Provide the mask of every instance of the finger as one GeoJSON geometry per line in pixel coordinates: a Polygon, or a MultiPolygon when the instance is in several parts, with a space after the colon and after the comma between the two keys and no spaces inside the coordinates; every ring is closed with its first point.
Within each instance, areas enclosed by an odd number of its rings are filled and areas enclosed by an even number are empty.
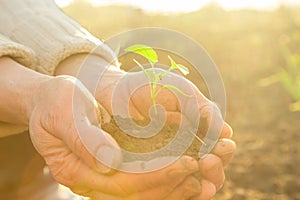
{"type": "MultiPolygon", "coordinates": [[[[152,102],[149,90],[150,90],[148,85],[146,86],[141,87],[134,92],[131,97],[131,101],[134,106],[135,110],[145,118],[149,118],[149,110],[152,106],[152,102]]],[[[167,111],[174,112],[179,109],[177,109],[177,99],[175,95],[170,91],[168,89],[164,89],[166,90],[163,90],[157,95],[156,100],[156,104],[160,105],[167,111]]],[[[158,84],[157,89],[157,91],[160,87],[158,84]]]]}
{"type": "Polygon", "coordinates": [[[201,190],[202,188],[200,183],[195,177],[191,176],[187,178],[186,178],[184,182],[178,186],[172,191],[171,190],[166,198],[162,198],[165,200],[186,200],[190,199],[195,196],[197,196],[201,194],[201,190]]]}
{"type": "Polygon", "coordinates": [[[112,137],[96,126],[98,123],[98,105],[96,101],[89,91],[78,80],[72,94],[72,103],[62,102],[66,110],[71,111],[67,114],[55,116],[55,124],[53,133],[56,137],[61,138],[67,147],[81,160],[90,167],[98,170],[103,173],[107,173],[111,171],[110,168],[116,167],[120,163],[121,155],[119,148],[116,142],[112,137]],[[61,123],[62,120],[65,123],[61,123]]]}
{"type": "Polygon", "coordinates": [[[176,96],[167,90],[165,91],[171,93],[170,95],[165,94],[163,97],[165,98],[169,96],[175,103],[172,108],[170,102],[168,110],[167,108],[169,118],[168,122],[175,122],[180,123],[181,119],[179,110],[182,110],[183,113],[191,122],[196,121],[198,115],[200,114],[199,131],[203,136],[213,127],[215,132],[219,132],[218,135],[222,138],[231,138],[233,133],[232,128],[228,124],[224,122],[220,111],[216,104],[215,104],[209,100],[191,83],[180,79],[181,81],[181,85],[187,85],[186,88],[192,87],[193,92],[197,99],[198,105],[194,105],[196,102],[191,98],[182,98],[182,105],[179,105],[179,102],[176,96]],[[194,111],[197,110],[196,106],[200,106],[199,109],[199,113],[194,111]],[[180,108],[183,106],[188,108],[180,108]]]}
{"type": "MultiPolygon", "coordinates": [[[[179,184],[189,175],[194,173],[199,170],[197,161],[187,156],[185,156],[180,159],[171,165],[158,171],[141,174],[126,173],[122,172],[117,172],[110,176],[102,175],[96,172],[85,165],[80,165],[80,168],[74,172],[74,169],[69,165],[64,168],[65,172],[72,175],[76,177],[76,181],[72,181],[73,184],[66,185],[71,188],[75,192],[81,194],[85,194],[93,190],[104,193],[110,195],[125,197],[134,194],[138,194],[144,191],[166,185],[170,188],[175,188],[179,184]]],[[[163,192],[157,196],[166,194],[164,191],[160,191],[163,192]]],[[[63,175],[63,172],[59,173],[63,175]]]]}
{"type": "Polygon", "coordinates": [[[221,158],[222,162],[223,162],[223,166],[225,166],[230,162],[234,155],[234,152],[236,148],[236,143],[232,140],[225,138],[221,139],[220,139],[216,145],[213,151],[214,154],[221,158]]]}
{"type": "Polygon", "coordinates": [[[129,109],[130,117],[134,118],[133,119],[142,121],[146,119],[145,118],[140,112],[137,108],[139,108],[135,105],[134,101],[131,100],[133,99],[130,99],[129,104],[129,109]]]}
{"type": "Polygon", "coordinates": [[[154,200],[152,199],[159,200],[185,200],[197,195],[200,194],[201,190],[201,186],[199,182],[195,177],[191,176],[189,176],[179,185],[176,187],[171,186],[167,184],[163,185],[160,185],[155,188],[147,190],[140,192],[134,193],[126,197],[121,198],[124,200],[154,200]]]}
{"type": "Polygon", "coordinates": [[[186,117],[186,116],[181,113],[177,111],[173,112],[171,111],[169,111],[165,114],[167,114],[167,122],[170,124],[175,124],[179,126],[189,127],[190,126],[190,122],[189,121],[186,117]]]}
{"type": "Polygon", "coordinates": [[[209,181],[214,184],[217,190],[218,190],[223,186],[225,179],[224,168],[223,170],[222,160],[218,157],[215,155],[211,154],[207,154],[206,157],[200,160],[199,161],[200,172],[202,176],[205,179],[209,181]]]}
{"type": "MultiPolygon", "coordinates": [[[[124,197],[122,197],[106,194],[102,192],[98,192],[98,191],[93,190],[91,191],[84,193],[86,194],[81,194],[82,196],[89,197],[88,199],[91,200],[130,200],[124,197]]],[[[133,198],[132,200],[134,200],[133,198]]]]}
{"type": "MultiPolygon", "coordinates": [[[[196,160],[188,156],[183,156],[172,164],[159,170],[151,172],[139,174],[125,173],[119,173],[114,175],[115,180],[118,185],[127,185],[127,193],[132,193],[132,192],[148,190],[150,188],[155,188],[161,185],[167,185],[174,188],[186,178],[187,176],[196,172],[199,170],[198,163],[196,160]]],[[[165,162],[165,160],[161,160],[164,158],[158,158],[148,162],[144,164],[145,169],[153,169],[153,166],[156,166],[162,162],[165,162]]],[[[127,168],[128,170],[128,165],[127,168]]]]}
{"type": "Polygon", "coordinates": [[[221,136],[219,137],[224,138],[228,138],[228,139],[232,138],[233,132],[233,131],[230,125],[225,122],[224,123],[223,128],[221,134],[221,136]]]}
{"type": "Polygon", "coordinates": [[[77,123],[76,129],[71,127],[69,130],[69,134],[65,137],[63,139],[66,144],[71,151],[78,156],[79,159],[81,160],[91,168],[101,173],[109,173],[120,164],[122,158],[120,149],[118,145],[114,139],[108,134],[102,130],[97,127],[90,125],[83,121],[84,122],[77,123]]]}
{"type": "MultiPolygon", "coordinates": [[[[113,200],[118,199],[123,199],[116,197],[123,195],[128,195],[126,192],[125,194],[122,186],[126,187],[126,185],[117,185],[113,180],[112,176],[103,175],[93,170],[84,163],[74,154],[70,153],[66,158],[60,159],[54,163],[48,162],[47,163],[52,174],[55,180],[71,189],[75,193],[84,196],[89,196],[96,197],[100,195],[100,194],[107,198],[103,199],[109,199],[113,200]]],[[[64,148],[63,153],[67,150],[64,148]]]]}
{"type": "Polygon", "coordinates": [[[214,184],[204,179],[201,182],[201,188],[202,186],[201,192],[200,194],[191,198],[190,200],[208,200],[213,198],[216,193],[216,189],[214,184]]]}
{"type": "Polygon", "coordinates": [[[58,139],[57,139],[55,147],[50,147],[47,153],[43,155],[50,170],[52,175],[56,181],[66,186],[78,194],[81,194],[96,188],[99,186],[95,184],[95,179],[99,179],[103,180],[105,178],[101,174],[97,173],[89,167],[66,147],[64,143],[58,139]],[[89,175],[89,178],[85,177],[89,175]]]}
{"type": "Polygon", "coordinates": [[[167,122],[169,122],[171,124],[178,124],[178,126],[181,121],[182,117],[181,115],[183,115],[179,112],[167,112],[167,122]]]}
{"type": "Polygon", "coordinates": [[[31,136],[34,144],[40,144],[35,146],[39,152],[44,158],[49,168],[54,179],[58,182],[72,189],[77,188],[80,190],[77,193],[88,191],[94,188],[99,188],[99,180],[103,181],[102,187],[105,182],[105,177],[88,167],[82,159],[75,155],[73,151],[70,150],[64,141],[57,137],[50,134],[43,130],[34,130],[34,127],[31,127],[31,131],[36,134],[31,136]],[[43,134],[43,138],[39,136],[43,134]],[[39,133],[40,135],[35,135],[39,133]]]}
{"type": "Polygon", "coordinates": [[[204,142],[203,141],[204,145],[201,146],[199,153],[200,158],[204,157],[205,155],[210,153],[213,149],[218,140],[219,140],[223,126],[224,123],[219,109],[216,104],[212,103],[202,105],[199,110],[200,110],[200,121],[199,126],[200,132],[200,136],[204,142]]]}

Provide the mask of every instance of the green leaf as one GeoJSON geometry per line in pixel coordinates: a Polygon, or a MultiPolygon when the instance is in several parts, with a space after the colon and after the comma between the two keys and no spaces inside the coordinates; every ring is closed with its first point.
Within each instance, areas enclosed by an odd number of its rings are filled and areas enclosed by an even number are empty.
{"type": "Polygon", "coordinates": [[[284,74],[283,73],[285,72],[280,72],[275,74],[274,74],[267,77],[259,80],[257,83],[258,86],[262,87],[266,87],[271,85],[277,82],[280,82],[282,79],[284,74]]]}
{"type": "Polygon", "coordinates": [[[162,89],[170,89],[178,93],[187,97],[191,98],[193,95],[191,95],[187,94],[178,88],[172,85],[164,85],[163,84],[162,89]]]}
{"type": "Polygon", "coordinates": [[[190,74],[189,73],[189,72],[188,68],[181,64],[177,64],[169,55],[168,57],[171,63],[170,71],[174,69],[176,69],[180,70],[180,72],[184,75],[190,74]]]}
{"type": "Polygon", "coordinates": [[[153,64],[157,62],[158,61],[158,57],[156,53],[153,49],[153,48],[150,47],[145,45],[137,44],[138,45],[133,45],[128,47],[125,49],[126,51],[135,53],[140,55],[146,58],[149,62],[153,64]]]}

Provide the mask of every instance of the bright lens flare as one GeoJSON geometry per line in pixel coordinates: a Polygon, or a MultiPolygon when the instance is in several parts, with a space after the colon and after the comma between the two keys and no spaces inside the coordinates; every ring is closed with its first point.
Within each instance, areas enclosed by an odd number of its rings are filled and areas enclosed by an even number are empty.
{"type": "MultiPolygon", "coordinates": [[[[273,9],[277,7],[281,4],[300,4],[300,0],[184,0],[186,1],[180,0],[165,1],[159,0],[150,0],[152,1],[146,0],[89,0],[92,4],[99,5],[122,4],[137,6],[149,12],[188,12],[195,11],[206,5],[210,3],[217,4],[227,10],[234,10],[246,8],[259,9],[273,9]]],[[[66,6],[72,2],[72,0],[55,0],[58,5],[62,7],[66,6]]]]}

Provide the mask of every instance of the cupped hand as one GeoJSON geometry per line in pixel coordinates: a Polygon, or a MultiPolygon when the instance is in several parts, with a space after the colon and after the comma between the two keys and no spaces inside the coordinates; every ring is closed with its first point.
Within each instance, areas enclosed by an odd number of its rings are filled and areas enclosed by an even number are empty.
{"type": "MultiPolygon", "coordinates": [[[[103,163],[110,164],[112,168],[121,165],[121,156],[116,143],[113,138],[98,127],[98,123],[101,123],[95,114],[98,110],[95,100],[78,80],[69,76],[59,76],[43,82],[33,97],[34,106],[30,116],[30,136],[35,147],[44,158],[54,178],[60,183],[68,187],[76,193],[96,199],[116,200],[165,199],[176,200],[189,199],[198,195],[203,191],[207,191],[207,187],[191,175],[199,170],[198,162],[189,157],[184,156],[169,166],[157,171],[141,174],[128,173],[116,170],[114,171],[103,163]]],[[[144,164],[145,166],[149,165],[153,162],[160,162],[159,158],[155,161],[150,161],[144,164]]]]}
{"type": "Polygon", "coordinates": [[[121,161],[121,156],[118,145],[110,135],[98,128],[101,124],[99,116],[101,116],[99,107],[93,97],[78,80],[70,76],[59,76],[43,82],[33,97],[33,106],[29,123],[30,134],[33,144],[40,154],[43,156],[53,175],[59,182],[65,185],[73,184],[74,180],[88,169],[96,170],[102,173],[108,173],[111,169],[105,166],[102,162],[107,163],[113,166],[118,165],[121,161]],[[87,144],[88,149],[84,148],[87,144]]]}
{"type": "MultiPolygon", "coordinates": [[[[231,140],[233,132],[231,128],[227,123],[223,121],[222,116],[217,106],[203,95],[192,82],[174,73],[168,73],[167,78],[167,83],[175,86],[179,88],[184,92],[188,94],[193,94],[196,101],[197,105],[191,105],[191,101],[193,103],[189,97],[182,97],[180,102],[177,97],[182,94],[176,94],[174,91],[167,89],[162,90],[157,97],[156,103],[160,105],[165,109],[167,117],[167,122],[180,124],[183,119],[184,123],[191,124],[195,121],[195,112],[200,112],[200,121],[199,125],[200,133],[204,135],[209,129],[209,127],[220,126],[216,129],[220,132],[219,138],[215,138],[217,142],[211,152],[199,160],[200,171],[207,187],[211,188],[210,190],[206,190],[207,194],[201,194],[207,198],[200,197],[203,199],[208,199],[214,195],[216,191],[220,189],[224,183],[225,177],[223,167],[229,163],[233,156],[236,146],[233,140],[231,140]]],[[[149,84],[148,84],[144,72],[133,72],[123,73],[119,72],[119,75],[115,81],[116,82],[111,81],[113,84],[103,87],[103,91],[107,90],[105,98],[101,98],[101,94],[99,94],[99,100],[107,109],[110,113],[114,112],[113,106],[122,107],[127,107],[130,112],[131,117],[138,120],[149,119],[149,109],[153,106],[150,94],[149,84]],[[113,98],[117,98],[119,105],[113,105],[113,98]]],[[[108,69],[107,75],[112,78],[111,73],[108,69]]],[[[156,69],[157,73],[165,71],[160,69],[156,69]]],[[[106,81],[105,73],[102,80],[106,81]]]]}
{"type": "MultiPolygon", "coordinates": [[[[145,76],[142,72],[134,73],[127,73],[112,67],[106,68],[106,72],[102,73],[101,67],[110,65],[98,56],[89,56],[88,63],[85,60],[84,68],[86,69],[84,76],[81,72],[80,78],[91,91],[94,91],[95,85],[98,81],[98,86],[95,95],[96,99],[112,114],[112,97],[119,95],[113,92],[122,78],[121,91],[124,93],[118,97],[125,100],[120,106],[124,106],[128,107],[128,103],[124,96],[130,96],[129,106],[130,114],[134,119],[142,120],[149,117],[149,109],[152,105],[149,89],[149,86],[146,84],[141,87],[140,83],[145,83],[145,76]],[[128,92],[134,90],[133,93],[128,92]]],[[[200,181],[202,188],[199,195],[194,199],[209,199],[214,196],[216,191],[222,187],[225,179],[224,171],[223,167],[227,165],[233,156],[236,147],[234,141],[231,140],[232,134],[232,130],[230,126],[224,122],[220,115],[218,115],[222,124],[220,138],[213,151],[203,158],[199,160],[199,169],[204,179],[200,181]]],[[[188,92],[192,90],[195,95],[199,107],[195,111],[200,113],[203,122],[200,126],[201,132],[206,132],[212,119],[212,114],[216,107],[215,104],[210,101],[198,90],[196,86],[186,79],[177,76],[171,78],[171,84],[173,80],[174,85],[180,85],[181,89],[187,88],[188,92]]],[[[172,123],[180,123],[182,115],[186,122],[195,120],[185,113],[181,113],[181,107],[176,95],[171,90],[163,90],[158,96],[156,102],[164,107],[167,112],[167,120],[172,123]]],[[[78,73],[78,69],[82,64],[85,59],[85,55],[78,55],[69,59],[62,63],[57,74],[69,74],[74,76],[78,73]]]]}

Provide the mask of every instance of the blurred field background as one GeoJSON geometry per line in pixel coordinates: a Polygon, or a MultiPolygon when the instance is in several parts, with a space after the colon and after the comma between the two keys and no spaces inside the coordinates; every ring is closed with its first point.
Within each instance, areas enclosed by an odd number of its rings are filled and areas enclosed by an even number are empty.
{"type": "Polygon", "coordinates": [[[300,113],[299,109],[300,93],[300,7],[294,6],[280,6],[276,9],[267,11],[261,11],[250,9],[227,11],[214,3],[209,4],[197,11],[186,13],[148,13],[139,8],[130,6],[93,6],[86,1],[77,0],[62,9],[69,15],[75,19],[96,36],[103,39],[108,38],[117,33],[139,27],[163,27],[173,29],[190,36],[204,46],[219,67],[227,91],[227,114],[226,119],[233,127],[238,148],[232,163],[226,170],[227,180],[224,187],[214,199],[250,199],[269,199],[292,200],[300,199],[300,174],[299,170],[300,162],[300,113]]]}

